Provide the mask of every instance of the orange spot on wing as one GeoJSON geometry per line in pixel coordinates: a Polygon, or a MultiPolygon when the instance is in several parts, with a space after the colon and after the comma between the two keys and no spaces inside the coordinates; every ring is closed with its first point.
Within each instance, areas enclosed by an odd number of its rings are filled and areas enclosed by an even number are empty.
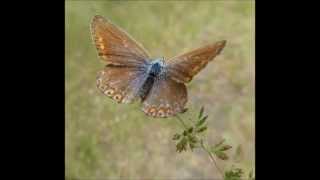
{"type": "Polygon", "coordinates": [[[157,116],[161,117],[165,117],[165,114],[163,109],[159,109],[157,113],[157,116]]]}

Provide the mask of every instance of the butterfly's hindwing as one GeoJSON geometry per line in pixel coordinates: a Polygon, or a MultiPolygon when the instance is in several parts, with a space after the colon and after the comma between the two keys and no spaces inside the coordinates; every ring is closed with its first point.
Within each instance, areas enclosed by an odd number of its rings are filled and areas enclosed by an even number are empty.
{"type": "Polygon", "coordinates": [[[156,78],[151,89],[143,102],[143,106],[142,109],[145,114],[149,116],[156,117],[166,117],[173,116],[180,112],[182,112],[187,101],[187,91],[186,87],[183,83],[179,83],[169,78],[165,77],[166,78],[156,78]]]}
{"type": "Polygon", "coordinates": [[[100,16],[95,16],[92,21],[91,26],[92,37],[98,52],[98,55],[103,59],[109,64],[117,65],[122,66],[138,66],[144,63],[149,57],[148,52],[137,42],[124,31],[110,22],[104,18],[100,16]]]}
{"type": "Polygon", "coordinates": [[[119,103],[130,103],[139,98],[139,92],[146,78],[145,72],[143,68],[125,67],[121,67],[108,65],[98,74],[97,81],[97,86],[100,91],[112,99],[119,103]]]}
{"type": "Polygon", "coordinates": [[[195,75],[207,65],[209,61],[213,60],[221,51],[224,47],[226,43],[226,41],[221,41],[214,44],[208,45],[178,56],[170,59],[168,62],[168,66],[167,67],[168,71],[168,75],[173,79],[178,82],[185,83],[190,82],[195,75]]]}

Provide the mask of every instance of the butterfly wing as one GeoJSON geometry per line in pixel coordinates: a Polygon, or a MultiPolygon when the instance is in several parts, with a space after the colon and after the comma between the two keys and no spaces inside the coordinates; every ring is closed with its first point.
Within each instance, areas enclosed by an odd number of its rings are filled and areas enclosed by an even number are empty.
{"type": "Polygon", "coordinates": [[[224,47],[226,43],[226,41],[221,41],[214,44],[211,44],[180,55],[169,60],[167,68],[168,74],[171,78],[178,82],[185,83],[190,82],[195,75],[206,66],[208,62],[212,60],[221,52],[224,47]]]}
{"type": "Polygon", "coordinates": [[[109,64],[127,66],[138,66],[144,63],[148,58],[149,60],[149,55],[147,51],[136,41],[125,32],[101,16],[95,16],[92,21],[91,26],[92,37],[95,45],[97,49],[99,56],[103,59],[109,64]]]}
{"type": "Polygon", "coordinates": [[[138,68],[133,67],[121,66],[108,65],[97,75],[97,86],[100,91],[117,102],[120,103],[130,103],[139,98],[139,90],[143,84],[147,76],[144,71],[138,68]]]}
{"type": "Polygon", "coordinates": [[[175,115],[180,112],[182,112],[187,101],[187,91],[186,87],[183,83],[179,83],[167,77],[168,78],[159,78],[155,79],[154,83],[150,91],[147,96],[143,102],[142,109],[145,114],[149,116],[156,117],[167,117],[175,115]]]}

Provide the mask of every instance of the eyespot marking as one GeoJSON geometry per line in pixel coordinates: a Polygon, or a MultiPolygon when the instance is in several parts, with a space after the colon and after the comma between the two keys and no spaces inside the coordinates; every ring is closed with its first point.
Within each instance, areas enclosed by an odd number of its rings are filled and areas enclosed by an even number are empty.
{"type": "Polygon", "coordinates": [[[111,96],[114,94],[114,90],[113,89],[109,89],[105,91],[104,90],[104,94],[110,97],[111,96]]]}
{"type": "Polygon", "coordinates": [[[159,111],[158,109],[157,116],[161,117],[165,117],[165,114],[163,109],[160,109],[159,111]]]}
{"type": "Polygon", "coordinates": [[[150,113],[152,113],[156,111],[157,110],[153,107],[152,107],[147,111],[150,113]]]}
{"type": "Polygon", "coordinates": [[[101,85],[98,85],[98,88],[103,92],[105,92],[106,88],[107,90],[108,88],[109,87],[103,84],[99,84],[101,85]]]}
{"type": "Polygon", "coordinates": [[[173,115],[173,111],[169,108],[168,110],[167,108],[166,115],[168,116],[172,116],[173,115]]]}
{"type": "Polygon", "coordinates": [[[121,94],[117,94],[113,96],[113,99],[117,101],[118,102],[120,102],[122,98],[122,95],[121,94]]]}
{"type": "Polygon", "coordinates": [[[148,115],[155,117],[156,115],[156,108],[152,107],[147,110],[147,115],[148,115]]]}

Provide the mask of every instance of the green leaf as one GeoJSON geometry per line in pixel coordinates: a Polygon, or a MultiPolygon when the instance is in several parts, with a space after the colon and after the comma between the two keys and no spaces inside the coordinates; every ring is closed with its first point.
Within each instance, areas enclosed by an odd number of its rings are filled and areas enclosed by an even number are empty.
{"type": "Polygon", "coordinates": [[[174,140],[179,140],[181,136],[180,134],[174,134],[173,139],[174,140]]]}
{"type": "Polygon", "coordinates": [[[203,127],[197,130],[198,133],[200,133],[206,130],[207,129],[206,125],[205,127],[203,127]]]}
{"type": "Polygon", "coordinates": [[[206,120],[208,117],[208,115],[204,116],[201,120],[197,122],[196,127],[198,127],[202,125],[206,120]]]}
{"type": "Polygon", "coordinates": [[[190,142],[193,143],[197,143],[198,142],[198,138],[197,140],[196,136],[195,136],[189,135],[191,136],[188,136],[190,142]]]}
{"type": "Polygon", "coordinates": [[[193,127],[191,127],[188,129],[188,133],[192,133],[193,131],[193,127]]]}
{"type": "Polygon", "coordinates": [[[183,132],[183,136],[187,136],[188,135],[188,131],[184,130],[183,132]]]}
{"type": "Polygon", "coordinates": [[[215,154],[219,159],[224,160],[228,160],[229,158],[226,153],[225,153],[221,151],[216,151],[215,154]]]}
{"type": "Polygon", "coordinates": [[[193,151],[194,148],[196,147],[194,143],[190,142],[189,145],[190,149],[193,151]]]}
{"type": "Polygon", "coordinates": [[[177,143],[176,147],[176,151],[180,153],[180,152],[188,150],[187,149],[187,142],[188,142],[186,138],[187,137],[183,137],[179,142],[180,143],[177,143]]]}
{"type": "Polygon", "coordinates": [[[243,173],[242,169],[238,168],[234,169],[233,167],[231,170],[225,172],[224,179],[225,180],[242,180],[242,178],[241,178],[243,174],[243,173]]]}
{"type": "Polygon", "coordinates": [[[232,148],[232,146],[228,145],[223,145],[220,149],[220,151],[224,151],[228,150],[232,148]]]}
{"type": "Polygon", "coordinates": [[[198,119],[200,119],[202,116],[204,111],[204,107],[202,106],[199,113],[198,119]]]}
{"type": "Polygon", "coordinates": [[[225,142],[225,139],[222,140],[218,143],[214,145],[214,148],[217,148],[225,142]]]}

